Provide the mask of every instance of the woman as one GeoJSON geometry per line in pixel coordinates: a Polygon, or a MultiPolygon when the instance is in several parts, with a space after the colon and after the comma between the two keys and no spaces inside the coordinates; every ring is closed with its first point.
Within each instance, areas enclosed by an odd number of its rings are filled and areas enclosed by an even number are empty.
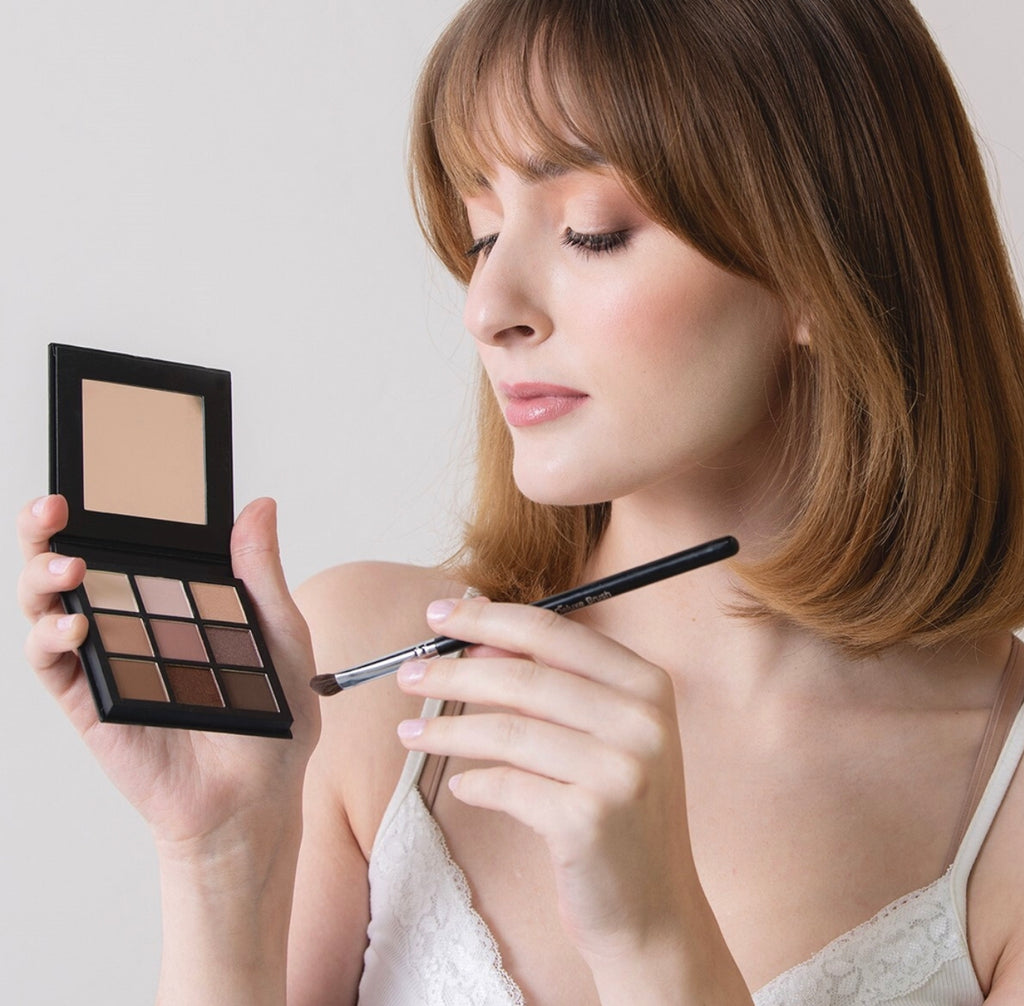
{"type": "Polygon", "coordinates": [[[462,552],[446,570],[367,564],[325,571],[289,599],[276,557],[271,503],[251,504],[235,524],[234,563],[257,603],[298,720],[293,744],[98,725],[74,655],[83,620],[60,615],[55,594],[81,580],[81,562],[53,556],[45,544],[65,519],[63,500],[47,496],[21,515],[29,658],[155,833],[163,873],[165,940],[160,1002],[375,1003],[1015,1003],[1024,992],[1024,872],[1019,863],[1024,784],[1012,781],[1024,742],[1020,709],[1024,661],[1010,632],[1024,622],[1024,325],[967,120],[923,23],[904,0],[471,0],[438,43],[422,77],[414,114],[412,173],[424,233],[467,289],[465,318],[482,360],[478,499],[462,552]],[[521,603],[727,532],[740,538],[742,563],[705,569],[561,618],[521,603]],[[321,717],[305,681],[315,667],[333,671],[420,639],[428,629],[477,643],[463,659],[407,664],[397,675],[324,701],[321,717]]]}

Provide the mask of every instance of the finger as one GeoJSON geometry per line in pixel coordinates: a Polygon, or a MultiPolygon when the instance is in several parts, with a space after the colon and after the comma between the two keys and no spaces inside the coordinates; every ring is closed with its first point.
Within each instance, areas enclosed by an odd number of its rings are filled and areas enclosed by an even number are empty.
{"type": "Polygon", "coordinates": [[[571,818],[582,821],[587,815],[587,808],[591,802],[589,796],[577,787],[508,766],[469,769],[448,779],[448,788],[458,800],[472,806],[506,813],[542,836],[547,837],[552,828],[552,822],[571,818]]]}
{"type": "Polygon", "coordinates": [[[81,614],[56,614],[45,616],[37,621],[26,639],[25,654],[45,689],[56,698],[77,731],[84,735],[99,722],[92,693],[76,652],[85,640],[88,630],[88,620],[81,614]]]}
{"type": "Polygon", "coordinates": [[[27,659],[48,691],[59,696],[65,692],[78,672],[79,663],[76,651],[85,640],[88,629],[88,622],[84,615],[53,614],[42,617],[33,626],[26,639],[24,649],[27,659]]]}
{"type": "Polygon", "coordinates": [[[544,721],[509,713],[482,713],[465,716],[403,721],[399,726],[398,734],[406,748],[444,754],[476,761],[498,762],[560,782],[601,786],[615,792],[634,774],[632,757],[608,746],[589,734],[544,721]]]}
{"type": "Polygon", "coordinates": [[[568,618],[535,606],[481,601],[477,598],[437,601],[428,607],[427,616],[432,628],[448,636],[516,653],[528,654],[543,663],[582,675],[596,681],[648,697],[661,699],[666,697],[667,676],[622,645],[568,618]]]}
{"type": "Polygon", "coordinates": [[[239,515],[233,529],[231,541],[232,566],[236,576],[243,581],[250,596],[257,608],[261,623],[266,630],[285,641],[291,641],[303,646],[308,645],[308,635],[305,624],[289,591],[280,558],[276,521],[276,502],[268,498],[260,498],[248,504],[239,515]]]}
{"type": "Polygon", "coordinates": [[[35,500],[20,511],[17,520],[18,537],[23,556],[26,561],[41,553],[50,551],[50,539],[67,525],[68,509],[66,500],[61,495],[48,495],[35,500]]]}
{"type": "Polygon", "coordinates": [[[443,658],[427,661],[411,661],[400,667],[396,677],[401,688],[411,694],[478,705],[506,707],[526,715],[577,730],[589,732],[604,740],[625,742],[653,714],[646,702],[583,676],[541,664],[529,658],[502,656],[443,658]]]}
{"type": "Polygon", "coordinates": [[[264,498],[252,502],[240,513],[233,529],[231,541],[233,571],[243,582],[255,608],[256,616],[297,724],[304,724],[303,734],[314,741],[319,729],[319,705],[314,692],[306,686],[314,667],[309,629],[288,589],[280,558],[276,522],[276,504],[272,499],[264,498]]]}
{"type": "Polygon", "coordinates": [[[17,591],[19,604],[26,617],[33,621],[42,615],[62,610],[59,593],[72,590],[82,582],[86,568],[84,561],[76,557],[62,556],[47,551],[29,558],[19,577],[17,591]]]}

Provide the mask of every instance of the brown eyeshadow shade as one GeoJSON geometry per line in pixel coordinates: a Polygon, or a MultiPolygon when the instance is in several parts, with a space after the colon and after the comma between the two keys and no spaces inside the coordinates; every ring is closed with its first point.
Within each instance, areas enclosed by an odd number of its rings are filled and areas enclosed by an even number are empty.
{"type": "Polygon", "coordinates": [[[138,606],[127,576],[122,573],[99,570],[87,569],[84,581],[85,590],[91,606],[95,609],[111,609],[121,611],[138,611],[138,606]]]}
{"type": "Polygon", "coordinates": [[[206,662],[208,657],[197,627],[194,623],[153,619],[149,623],[159,650],[164,659],[177,660],[189,660],[206,662]]]}
{"type": "Polygon", "coordinates": [[[246,624],[248,620],[244,613],[236,591],[232,585],[200,582],[190,582],[190,587],[201,617],[207,620],[232,622],[238,624],[246,624]]]}
{"type": "Polygon", "coordinates": [[[248,629],[206,625],[206,632],[217,663],[246,667],[261,668],[262,664],[251,632],[248,629]]]}
{"type": "Polygon", "coordinates": [[[153,650],[141,619],[133,616],[97,613],[95,617],[95,623],[106,652],[143,656],[153,656],[153,650]]]}
{"type": "Polygon", "coordinates": [[[222,670],[221,677],[229,704],[235,709],[271,712],[278,712],[279,708],[266,675],[262,673],[222,670]]]}
{"type": "Polygon", "coordinates": [[[225,704],[210,668],[170,665],[165,669],[175,699],[178,703],[222,708],[225,704]]]}
{"type": "Polygon", "coordinates": [[[153,662],[119,659],[111,659],[109,662],[121,699],[128,699],[167,702],[168,696],[157,666],[153,662]]]}
{"type": "Polygon", "coordinates": [[[152,614],[192,618],[193,614],[180,580],[165,577],[143,576],[136,576],[135,580],[146,611],[152,614]]]}

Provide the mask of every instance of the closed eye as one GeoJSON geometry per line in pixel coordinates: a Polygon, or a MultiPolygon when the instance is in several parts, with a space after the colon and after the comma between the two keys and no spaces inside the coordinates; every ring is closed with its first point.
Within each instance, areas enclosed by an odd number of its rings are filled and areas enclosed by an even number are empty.
{"type": "Polygon", "coordinates": [[[475,240],[471,246],[465,252],[466,257],[472,259],[477,257],[482,254],[486,256],[493,247],[498,237],[498,233],[494,233],[482,237],[475,240]]]}
{"type": "Polygon", "coordinates": [[[567,227],[562,236],[562,243],[567,246],[575,248],[585,253],[607,253],[625,247],[629,237],[629,230],[623,230],[611,232],[587,233],[577,232],[567,227]]]}

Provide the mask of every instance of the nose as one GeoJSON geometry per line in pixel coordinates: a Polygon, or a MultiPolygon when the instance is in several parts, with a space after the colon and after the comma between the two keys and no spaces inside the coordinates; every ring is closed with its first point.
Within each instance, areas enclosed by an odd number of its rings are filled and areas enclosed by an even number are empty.
{"type": "Polygon", "coordinates": [[[464,325],[478,342],[488,345],[507,345],[528,340],[541,341],[551,334],[552,324],[544,304],[544,280],[538,257],[514,248],[510,240],[503,243],[503,234],[498,237],[487,256],[479,260],[469,282],[464,311],[464,325]]]}

